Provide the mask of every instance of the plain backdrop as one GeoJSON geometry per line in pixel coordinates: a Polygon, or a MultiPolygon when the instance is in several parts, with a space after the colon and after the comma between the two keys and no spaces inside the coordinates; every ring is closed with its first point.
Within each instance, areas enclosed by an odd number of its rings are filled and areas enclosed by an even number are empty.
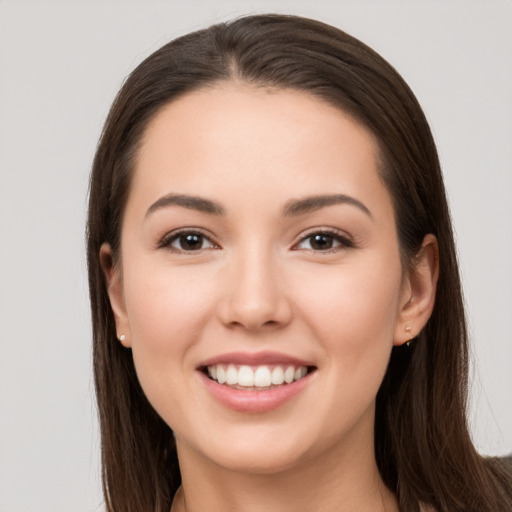
{"type": "Polygon", "coordinates": [[[247,0],[131,1],[0,1],[0,512],[90,512],[101,509],[98,431],[92,380],[89,318],[84,243],[84,225],[89,168],[107,110],[124,77],[148,54],[177,35],[246,13],[283,12],[309,16],[336,25],[371,45],[395,66],[415,91],[430,121],[439,148],[455,225],[473,343],[474,367],[471,390],[470,419],[474,442],[485,455],[512,452],[512,2],[508,0],[357,0],[251,1],[247,0]]]}

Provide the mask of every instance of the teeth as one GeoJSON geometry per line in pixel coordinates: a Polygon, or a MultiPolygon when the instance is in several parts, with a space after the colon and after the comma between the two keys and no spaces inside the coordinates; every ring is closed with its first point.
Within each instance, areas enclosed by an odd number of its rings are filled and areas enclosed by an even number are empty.
{"type": "Polygon", "coordinates": [[[267,387],[271,385],[271,374],[270,369],[266,366],[259,366],[254,374],[254,385],[257,387],[267,387]]]}
{"type": "Polygon", "coordinates": [[[307,373],[307,369],[304,367],[300,367],[295,370],[294,377],[295,380],[298,380],[304,377],[307,373]]]}
{"type": "Polygon", "coordinates": [[[238,373],[238,378],[236,384],[247,387],[251,387],[254,386],[254,373],[251,367],[247,366],[241,366],[238,373]]]}
{"type": "Polygon", "coordinates": [[[221,384],[226,384],[230,386],[234,386],[264,388],[281,385],[285,383],[288,384],[301,379],[307,375],[307,367],[303,366],[297,367],[290,365],[285,367],[278,365],[271,367],[264,365],[253,367],[246,365],[237,366],[233,364],[226,365],[218,364],[207,367],[208,376],[214,380],[221,384]]]}
{"type": "Polygon", "coordinates": [[[217,378],[216,380],[221,384],[224,384],[226,381],[226,373],[223,367],[219,365],[218,365],[216,370],[217,378]]]}
{"type": "Polygon", "coordinates": [[[271,383],[275,385],[280,385],[284,383],[284,372],[282,368],[283,367],[277,366],[272,370],[271,379],[271,383]]]}
{"type": "Polygon", "coordinates": [[[285,371],[284,374],[284,379],[287,384],[291,383],[294,381],[295,373],[295,368],[292,366],[288,366],[285,371]]]}
{"type": "Polygon", "coordinates": [[[234,365],[230,364],[227,369],[226,374],[226,383],[229,385],[233,385],[238,383],[238,373],[234,365]]]}

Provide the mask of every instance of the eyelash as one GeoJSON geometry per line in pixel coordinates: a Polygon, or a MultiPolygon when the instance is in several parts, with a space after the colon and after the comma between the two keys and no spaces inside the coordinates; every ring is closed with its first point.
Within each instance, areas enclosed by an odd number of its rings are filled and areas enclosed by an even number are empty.
{"type": "MultiPolygon", "coordinates": [[[[179,231],[170,233],[163,237],[159,243],[157,248],[166,248],[174,252],[181,253],[197,253],[205,250],[218,249],[219,247],[210,237],[200,230],[194,229],[184,229],[179,231]],[[201,248],[197,250],[189,250],[181,248],[172,247],[173,243],[187,236],[194,236],[201,237],[203,242],[206,241],[212,245],[207,248],[201,248]]],[[[299,240],[292,248],[292,250],[301,250],[296,247],[315,236],[323,236],[340,244],[334,247],[330,247],[327,249],[320,249],[316,250],[312,248],[305,248],[304,250],[312,253],[329,254],[340,250],[354,248],[355,246],[354,242],[347,237],[332,229],[320,229],[311,232],[299,240]]]]}
{"type": "Polygon", "coordinates": [[[196,253],[205,250],[216,249],[220,247],[212,241],[211,237],[207,235],[203,232],[199,230],[195,229],[184,229],[179,231],[170,233],[164,236],[162,240],[158,243],[158,248],[166,248],[174,252],[183,253],[196,253]],[[187,236],[196,236],[201,237],[204,241],[208,241],[212,246],[205,249],[193,250],[189,250],[177,248],[172,247],[173,242],[177,241],[187,236]]]}
{"type": "Polygon", "coordinates": [[[325,249],[321,249],[317,250],[313,249],[303,249],[309,252],[324,254],[329,254],[340,250],[354,248],[355,246],[354,242],[347,237],[336,230],[332,229],[321,229],[312,231],[308,234],[300,239],[298,243],[293,246],[293,250],[297,250],[296,247],[307,240],[315,236],[324,236],[340,244],[338,246],[325,249]]]}

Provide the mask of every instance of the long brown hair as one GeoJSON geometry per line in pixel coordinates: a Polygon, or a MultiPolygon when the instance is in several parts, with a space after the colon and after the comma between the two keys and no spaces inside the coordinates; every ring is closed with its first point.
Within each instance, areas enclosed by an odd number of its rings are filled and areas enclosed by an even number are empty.
{"type": "Polygon", "coordinates": [[[126,80],[108,115],[93,164],[90,186],[88,230],[88,261],[94,344],[94,369],[101,433],[103,486],[108,511],[168,511],[181,479],[172,431],[148,403],[137,379],[131,353],[117,341],[114,320],[99,259],[100,244],[107,242],[112,246],[114,259],[119,256],[120,230],[136,154],[143,132],[158,110],[182,94],[223,81],[237,80],[258,86],[303,90],[355,116],[378,138],[381,152],[380,173],[393,199],[403,265],[407,267],[427,233],[435,234],[439,243],[440,274],[435,307],[429,322],[410,348],[394,348],[377,400],[375,431],[375,450],[378,467],[386,484],[396,493],[401,511],[418,511],[420,502],[433,505],[439,512],[512,510],[510,474],[498,463],[479,457],[471,442],[466,422],[468,351],[464,309],[451,224],[438,157],[428,123],[413,93],[394,69],[372,49],[342,31],[316,21],[292,16],[264,15],[246,17],[183,36],[165,45],[140,64],[126,80]]]}

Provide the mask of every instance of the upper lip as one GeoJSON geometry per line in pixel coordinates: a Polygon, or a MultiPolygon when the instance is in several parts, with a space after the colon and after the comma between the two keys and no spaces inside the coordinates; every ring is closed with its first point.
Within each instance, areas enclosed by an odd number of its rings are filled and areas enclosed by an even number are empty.
{"type": "Polygon", "coordinates": [[[240,352],[234,352],[218,355],[204,361],[198,366],[201,368],[218,364],[230,364],[254,366],[267,365],[278,365],[309,366],[314,366],[310,361],[306,361],[302,359],[281,353],[268,351],[261,352],[254,353],[240,352]]]}

